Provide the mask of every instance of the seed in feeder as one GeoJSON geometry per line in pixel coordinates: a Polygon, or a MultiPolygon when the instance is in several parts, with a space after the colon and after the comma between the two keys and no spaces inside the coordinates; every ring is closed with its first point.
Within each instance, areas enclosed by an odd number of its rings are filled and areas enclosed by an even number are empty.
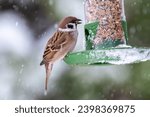
{"type": "Polygon", "coordinates": [[[124,39],[124,35],[121,22],[121,10],[122,12],[121,4],[120,0],[88,0],[88,2],[86,2],[87,11],[86,14],[87,21],[90,22],[97,20],[98,20],[100,24],[99,25],[95,39],[94,43],[100,43],[107,39],[111,39],[110,38],[114,40],[115,39],[124,39]]]}

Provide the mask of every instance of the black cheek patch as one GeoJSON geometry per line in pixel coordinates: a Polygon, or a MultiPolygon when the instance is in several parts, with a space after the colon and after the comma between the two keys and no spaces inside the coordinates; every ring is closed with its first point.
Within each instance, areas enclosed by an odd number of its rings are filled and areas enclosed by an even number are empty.
{"type": "Polygon", "coordinates": [[[68,23],[68,28],[73,29],[75,27],[73,25],[69,24],[68,23]]]}

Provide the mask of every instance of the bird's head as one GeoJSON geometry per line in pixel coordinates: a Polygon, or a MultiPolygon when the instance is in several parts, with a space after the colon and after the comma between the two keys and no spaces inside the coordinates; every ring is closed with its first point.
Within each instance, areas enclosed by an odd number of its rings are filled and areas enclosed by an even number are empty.
{"type": "Polygon", "coordinates": [[[80,25],[82,20],[72,16],[68,16],[70,17],[67,17],[61,20],[59,24],[58,28],[65,29],[73,29],[77,28],[77,26],[79,23],[80,25]]]}

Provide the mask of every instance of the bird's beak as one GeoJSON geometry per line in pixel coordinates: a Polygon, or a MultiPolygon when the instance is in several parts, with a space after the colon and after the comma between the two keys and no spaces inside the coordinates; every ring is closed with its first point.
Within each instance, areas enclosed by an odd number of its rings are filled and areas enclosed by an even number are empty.
{"type": "Polygon", "coordinates": [[[76,22],[76,24],[81,24],[82,22],[82,20],[81,19],[77,19],[76,22]]]}

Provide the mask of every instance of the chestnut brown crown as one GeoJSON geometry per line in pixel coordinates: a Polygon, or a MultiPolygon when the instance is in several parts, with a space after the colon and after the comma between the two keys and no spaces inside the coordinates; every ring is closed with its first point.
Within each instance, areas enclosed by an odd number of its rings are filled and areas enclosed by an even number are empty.
{"type": "Polygon", "coordinates": [[[73,23],[77,25],[82,23],[81,22],[82,20],[72,16],[69,16],[61,20],[58,26],[60,28],[66,28],[66,24],[73,23]]]}

